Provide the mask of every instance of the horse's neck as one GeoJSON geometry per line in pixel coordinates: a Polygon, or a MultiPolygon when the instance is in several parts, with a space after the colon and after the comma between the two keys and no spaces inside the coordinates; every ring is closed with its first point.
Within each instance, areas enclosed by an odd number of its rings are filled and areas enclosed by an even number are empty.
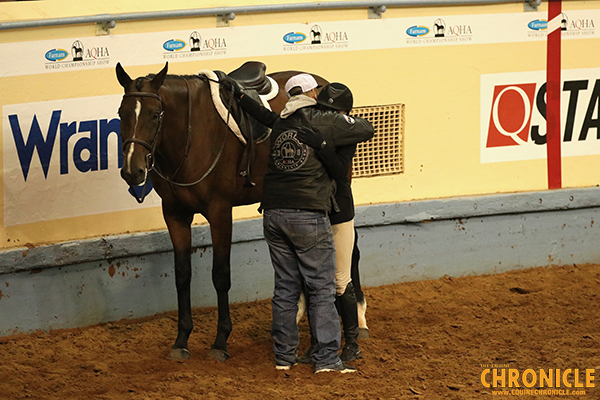
{"type": "Polygon", "coordinates": [[[188,90],[188,85],[190,92],[192,84],[182,79],[169,78],[164,83],[160,90],[159,94],[163,100],[163,110],[164,112],[161,142],[157,151],[161,168],[165,174],[172,174],[178,166],[181,160],[185,155],[185,150],[188,139],[188,126],[190,107],[189,102],[191,95],[188,90]]]}
{"type": "Polygon", "coordinates": [[[160,158],[161,167],[165,169],[165,174],[174,173],[178,170],[185,169],[187,165],[179,166],[186,157],[186,153],[193,147],[197,147],[201,142],[205,142],[205,147],[209,148],[211,141],[210,135],[202,134],[207,132],[206,126],[210,123],[211,115],[216,113],[212,104],[210,89],[207,82],[198,78],[188,77],[180,79],[172,78],[166,80],[160,92],[163,102],[164,117],[163,128],[163,136],[158,154],[160,158]],[[203,108],[200,113],[198,107],[203,108]]]}

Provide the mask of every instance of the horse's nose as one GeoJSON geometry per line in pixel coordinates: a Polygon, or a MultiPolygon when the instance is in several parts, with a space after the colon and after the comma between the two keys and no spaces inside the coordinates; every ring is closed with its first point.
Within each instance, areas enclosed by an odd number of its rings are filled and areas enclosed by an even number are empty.
{"type": "Polygon", "coordinates": [[[137,186],[143,183],[145,178],[145,170],[142,168],[127,168],[123,167],[121,170],[121,177],[126,181],[129,186],[137,186]]]}

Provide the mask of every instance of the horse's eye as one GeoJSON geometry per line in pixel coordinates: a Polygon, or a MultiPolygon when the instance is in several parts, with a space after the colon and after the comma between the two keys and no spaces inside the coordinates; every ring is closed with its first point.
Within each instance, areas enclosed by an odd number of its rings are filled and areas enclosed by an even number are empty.
{"type": "Polygon", "coordinates": [[[158,119],[160,116],[160,112],[155,112],[153,116],[154,119],[158,119]]]}

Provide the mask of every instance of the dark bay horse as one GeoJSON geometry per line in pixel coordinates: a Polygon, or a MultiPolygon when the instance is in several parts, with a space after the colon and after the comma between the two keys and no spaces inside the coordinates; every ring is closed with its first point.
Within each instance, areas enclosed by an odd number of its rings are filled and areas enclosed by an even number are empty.
{"type": "MultiPolygon", "coordinates": [[[[212,278],[218,300],[218,321],[216,338],[210,352],[211,357],[224,362],[228,357],[227,341],[232,328],[229,310],[228,292],[230,288],[230,257],[232,230],[232,207],[260,202],[264,175],[266,173],[269,149],[268,140],[255,146],[256,157],[252,171],[255,187],[247,187],[239,173],[244,155],[245,146],[234,136],[216,110],[211,97],[210,81],[206,77],[167,75],[168,64],[156,75],[131,79],[119,63],[116,69],[117,79],[125,91],[119,110],[124,161],[120,176],[131,186],[137,186],[149,179],[162,200],[162,209],[174,249],[175,273],[178,304],[178,334],[169,357],[175,359],[189,359],[188,339],[193,327],[190,296],[191,274],[191,224],[195,213],[201,213],[210,224],[213,250],[212,278]]],[[[282,111],[287,99],[284,89],[285,82],[297,71],[285,71],[269,75],[279,84],[279,94],[269,102],[275,112],[282,111]]],[[[328,82],[315,75],[318,82],[323,85],[328,82]]]]}

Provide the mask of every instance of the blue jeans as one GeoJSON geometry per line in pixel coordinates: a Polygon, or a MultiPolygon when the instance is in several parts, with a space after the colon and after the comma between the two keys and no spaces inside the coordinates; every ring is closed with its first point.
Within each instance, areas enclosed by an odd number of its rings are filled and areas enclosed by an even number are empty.
{"type": "Polygon", "coordinates": [[[309,314],[310,322],[316,342],[313,358],[316,368],[334,365],[340,362],[338,351],[341,341],[341,332],[339,318],[334,302],[336,293],[335,282],[335,247],[329,218],[324,213],[302,210],[280,209],[264,210],[263,225],[265,238],[268,244],[275,275],[275,282],[272,303],[273,320],[271,334],[274,341],[274,351],[277,363],[284,365],[293,365],[296,361],[299,338],[296,318],[298,310],[298,302],[304,280],[309,298],[309,314]]]}

